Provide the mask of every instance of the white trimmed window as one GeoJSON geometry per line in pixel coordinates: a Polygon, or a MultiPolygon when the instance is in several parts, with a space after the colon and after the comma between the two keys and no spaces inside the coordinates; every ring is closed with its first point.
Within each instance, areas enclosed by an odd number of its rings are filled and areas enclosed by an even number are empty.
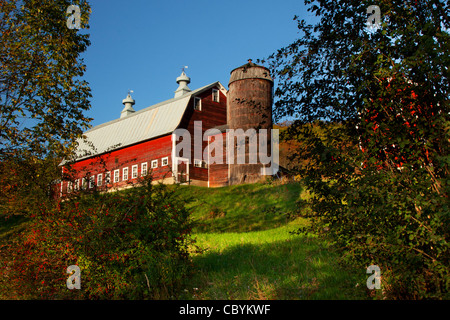
{"type": "Polygon", "coordinates": [[[120,169],[119,171],[118,169],[114,171],[114,183],[120,182],[119,181],[120,169]]]}
{"type": "Polygon", "coordinates": [[[105,184],[107,185],[111,183],[111,172],[109,171],[105,173],[105,184]]]}
{"type": "Polygon", "coordinates": [[[197,97],[194,97],[194,110],[201,111],[201,98],[197,97]]]}
{"type": "Polygon", "coordinates": [[[97,186],[102,186],[103,180],[103,176],[102,174],[98,174],[97,177],[97,186]]]}
{"type": "Polygon", "coordinates": [[[205,168],[207,168],[208,167],[206,161],[198,160],[199,159],[194,159],[194,167],[205,168]]]}
{"type": "Polygon", "coordinates": [[[146,176],[147,174],[148,169],[147,166],[147,162],[143,163],[141,165],[141,176],[146,176]]]}
{"type": "Polygon", "coordinates": [[[158,160],[152,160],[151,163],[151,168],[157,168],[158,166],[158,160]]]}
{"type": "Polygon", "coordinates": [[[168,166],[168,157],[165,157],[161,159],[161,165],[164,166],[168,166]]]}
{"type": "Polygon", "coordinates": [[[203,161],[196,159],[194,159],[194,167],[201,167],[201,162],[203,161]]]}
{"type": "Polygon", "coordinates": [[[215,89],[212,89],[212,101],[215,102],[219,102],[219,90],[215,89]]]}
{"type": "Polygon", "coordinates": [[[94,188],[95,184],[95,177],[94,175],[90,177],[89,180],[89,188],[94,188]]]}
{"type": "Polygon", "coordinates": [[[123,168],[123,172],[122,179],[123,181],[128,180],[128,167],[124,167],[126,168],[123,168]]]}
{"type": "Polygon", "coordinates": [[[87,188],[87,183],[86,178],[83,177],[81,183],[81,188],[84,190],[88,189],[87,188]]]}
{"type": "Polygon", "coordinates": [[[79,190],[79,184],[80,180],[78,179],[76,179],[75,182],[74,186],[74,190],[77,191],[79,190]]]}
{"type": "Polygon", "coordinates": [[[132,179],[136,179],[138,176],[138,165],[133,165],[132,168],[132,179]]]}
{"type": "Polygon", "coordinates": [[[67,188],[67,192],[69,193],[73,192],[73,185],[72,181],[68,181],[67,188]]]}

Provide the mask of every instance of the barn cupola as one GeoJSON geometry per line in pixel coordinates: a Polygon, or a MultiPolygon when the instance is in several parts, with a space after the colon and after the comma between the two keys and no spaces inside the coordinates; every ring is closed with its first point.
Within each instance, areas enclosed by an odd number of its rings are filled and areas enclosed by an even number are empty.
{"type": "Polygon", "coordinates": [[[177,77],[176,81],[179,85],[178,89],[175,92],[175,98],[178,97],[179,97],[191,91],[191,89],[187,86],[190,82],[190,78],[185,74],[184,69],[179,77],[177,77]]]}
{"type": "Polygon", "coordinates": [[[135,111],[132,106],[135,104],[135,100],[131,97],[130,92],[125,99],[124,98],[122,102],[125,106],[124,108],[121,112],[121,114],[120,118],[123,118],[129,115],[134,113],[135,111]]]}

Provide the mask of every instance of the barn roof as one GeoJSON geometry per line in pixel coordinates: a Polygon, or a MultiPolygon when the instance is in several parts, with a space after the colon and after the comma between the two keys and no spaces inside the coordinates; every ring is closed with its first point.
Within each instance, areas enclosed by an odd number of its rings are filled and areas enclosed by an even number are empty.
{"type": "Polygon", "coordinates": [[[78,146],[76,152],[76,160],[80,160],[127,146],[171,133],[179,126],[187,107],[191,97],[204,91],[214,87],[218,87],[226,93],[226,89],[218,81],[201,88],[191,91],[182,95],[151,106],[126,116],[97,126],[89,130],[84,133],[84,139],[77,139],[78,146]]]}

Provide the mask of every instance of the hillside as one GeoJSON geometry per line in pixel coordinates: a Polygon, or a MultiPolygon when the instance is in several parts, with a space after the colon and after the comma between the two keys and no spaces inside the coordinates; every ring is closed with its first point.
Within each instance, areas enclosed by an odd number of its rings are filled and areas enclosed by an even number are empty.
{"type": "Polygon", "coordinates": [[[193,234],[203,252],[193,254],[193,261],[196,271],[186,284],[182,298],[189,299],[365,299],[365,269],[360,271],[345,269],[338,264],[338,255],[328,246],[313,236],[294,235],[290,233],[308,222],[302,218],[289,219],[287,213],[292,212],[296,207],[295,203],[303,193],[300,185],[292,183],[283,185],[269,184],[259,184],[235,186],[213,189],[194,187],[181,187],[177,192],[185,199],[191,198],[191,202],[187,205],[192,212],[192,217],[199,223],[193,234]]]}
{"type": "MultiPolygon", "coordinates": [[[[192,247],[191,257],[194,272],[185,281],[180,295],[174,299],[198,300],[219,299],[277,299],[281,300],[340,299],[367,299],[365,284],[367,277],[365,270],[354,270],[340,266],[338,254],[329,246],[312,235],[300,235],[291,233],[309,222],[299,217],[295,219],[288,215],[296,210],[296,201],[304,195],[301,185],[297,183],[281,184],[274,182],[218,188],[207,188],[188,186],[173,187],[177,196],[186,201],[186,205],[196,223],[192,236],[196,239],[196,247],[192,247]]],[[[29,225],[27,220],[17,216],[5,220],[3,216],[0,222],[0,242],[6,242],[29,225]]],[[[3,298],[9,298],[6,292],[3,298]]]]}
{"type": "Polygon", "coordinates": [[[268,184],[254,184],[252,185],[242,185],[219,188],[206,188],[191,186],[183,186],[177,192],[185,199],[190,199],[186,206],[192,213],[192,218],[198,221],[197,232],[238,232],[257,231],[271,229],[285,225],[288,221],[285,213],[292,212],[296,209],[296,201],[300,198],[301,188],[298,184],[290,184],[275,186],[268,184]]]}

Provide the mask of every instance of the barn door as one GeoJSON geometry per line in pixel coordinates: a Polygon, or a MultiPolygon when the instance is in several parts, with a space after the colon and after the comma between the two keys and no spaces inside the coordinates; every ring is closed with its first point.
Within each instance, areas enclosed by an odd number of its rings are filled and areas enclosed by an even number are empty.
{"type": "Polygon", "coordinates": [[[189,182],[189,159],[183,158],[177,158],[176,163],[176,169],[175,176],[178,183],[185,184],[189,182]]]}

